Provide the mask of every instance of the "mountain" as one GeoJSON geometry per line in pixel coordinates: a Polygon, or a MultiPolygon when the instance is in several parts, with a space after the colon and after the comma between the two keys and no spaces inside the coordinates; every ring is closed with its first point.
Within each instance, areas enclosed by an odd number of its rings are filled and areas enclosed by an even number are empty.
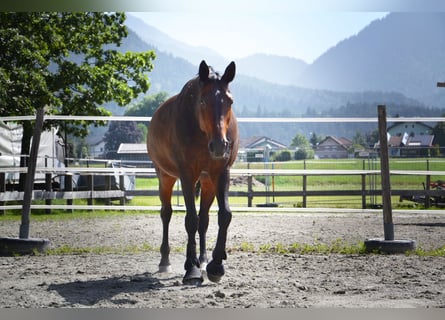
{"type": "Polygon", "coordinates": [[[438,104],[445,95],[445,90],[436,88],[436,82],[445,80],[445,13],[418,12],[390,13],[383,18],[373,22],[356,35],[342,41],[327,51],[303,71],[296,84],[304,87],[318,89],[327,89],[337,91],[395,91],[420,100],[428,104],[438,104]],[[436,100],[432,100],[431,96],[435,96],[436,100]]]}
{"type": "MultiPolygon", "coordinates": [[[[399,92],[426,105],[438,107],[445,105],[445,90],[436,87],[437,81],[444,81],[445,59],[445,12],[399,12],[389,14],[383,18],[372,22],[360,32],[338,43],[309,65],[303,61],[293,58],[259,54],[236,60],[237,66],[237,75],[241,74],[276,84],[291,85],[295,87],[343,92],[364,92],[368,91],[399,92]]],[[[213,66],[224,68],[230,61],[209,48],[191,46],[170,37],[166,34],[149,25],[144,21],[129,14],[126,23],[143,41],[155,47],[160,51],[170,54],[175,57],[180,57],[197,66],[203,58],[213,66]]]]}
{"type": "Polygon", "coordinates": [[[238,70],[239,73],[251,76],[263,80],[283,85],[294,85],[298,80],[302,73],[308,65],[307,63],[302,60],[289,57],[261,54],[256,54],[237,60],[238,70]]]}
{"type": "MultiPolygon", "coordinates": [[[[281,85],[242,74],[238,69],[231,87],[235,100],[234,108],[237,114],[248,116],[302,116],[310,109],[321,113],[326,110],[342,106],[348,103],[370,102],[375,103],[414,103],[413,100],[396,93],[372,92],[338,92],[327,90],[320,90],[281,85]]],[[[129,35],[123,42],[119,50],[126,51],[137,51],[154,50],[156,54],[153,71],[149,73],[151,84],[148,94],[165,91],[172,95],[178,93],[186,82],[197,74],[199,67],[184,59],[162,51],[156,47],[143,41],[130,27],[129,35]]],[[[216,70],[222,72],[226,65],[222,66],[216,70]]],[[[121,115],[123,110],[119,109],[121,115]]]]}
{"type": "MultiPolygon", "coordinates": [[[[289,75],[281,69],[286,65],[285,60],[291,65],[295,61],[280,57],[274,57],[262,55],[258,55],[237,61],[237,73],[230,89],[235,97],[234,110],[238,117],[266,116],[270,117],[317,116],[339,116],[339,112],[345,111],[347,116],[371,116],[376,113],[376,105],[381,104],[388,104],[388,116],[408,116],[403,111],[406,105],[412,110],[425,110],[425,116],[437,116],[437,109],[428,109],[425,104],[394,90],[357,91],[345,90],[339,91],[298,87],[294,85],[285,85],[279,84],[278,77],[283,81],[290,81],[289,75]],[[257,67],[245,68],[252,60],[257,60],[257,67]],[[393,114],[391,110],[392,105],[397,106],[397,114],[393,114]],[[271,65],[275,66],[276,74],[268,69],[271,65]],[[273,62],[276,58],[279,62],[273,62]]],[[[197,74],[199,61],[204,58],[220,72],[227,66],[227,61],[216,62],[203,56],[196,56],[197,63],[192,63],[173,49],[184,45],[170,38],[155,28],[151,28],[144,23],[135,27],[139,32],[130,27],[128,36],[117,49],[121,51],[137,51],[155,50],[156,56],[154,63],[154,70],[148,74],[151,84],[148,94],[165,91],[171,95],[178,93],[186,82],[197,74]],[[158,46],[165,46],[165,50],[161,50],[158,46]]],[[[241,137],[257,136],[266,134],[270,137],[288,145],[296,133],[307,134],[314,131],[318,135],[332,135],[352,137],[357,130],[367,132],[373,128],[362,124],[338,123],[325,124],[321,123],[292,123],[288,124],[266,123],[240,123],[240,133],[241,137]]],[[[312,65],[295,64],[290,73],[298,74],[299,70],[305,74],[317,64],[328,58],[334,47],[312,65]]],[[[122,115],[125,109],[109,103],[106,107],[113,111],[113,115],[122,115]]],[[[97,130],[96,137],[104,134],[97,130]]],[[[327,84],[335,85],[335,81],[327,84]]],[[[374,28],[371,24],[367,29],[374,28]]],[[[385,33],[386,27],[381,32],[385,33]]],[[[363,36],[359,33],[356,37],[363,36]]],[[[343,42],[337,46],[343,46],[343,42]]],[[[352,64],[353,59],[349,59],[352,64]]]]}
{"type": "Polygon", "coordinates": [[[229,61],[213,50],[205,47],[192,46],[180,41],[176,40],[154,27],[148,24],[141,19],[129,14],[128,14],[125,23],[127,27],[131,29],[140,37],[142,41],[155,47],[161,51],[167,53],[169,53],[176,57],[180,57],[197,66],[203,59],[215,65],[227,65],[229,61]]]}
{"type": "MultiPolygon", "coordinates": [[[[261,114],[265,116],[300,116],[306,113],[308,109],[316,110],[320,113],[331,108],[339,107],[347,103],[369,102],[384,103],[411,101],[402,95],[391,92],[357,92],[311,89],[290,85],[299,76],[312,66],[299,59],[261,54],[257,54],[242,59],[236,60],[237,72],[235,81],[230,85],[236,99],[235,105],[239,113],[252,116],[261,114]]],[[[129,36],[124,41],[121,50],[139,51],[148,50],[155,50],[157,57],[154,62],[155,68],[149,75],[152,84],[150,92],[166,91],[171,94],[179,92],[185,82],[196,74],[199,62],[204,58],[219,71],[223,71],[228,62],[220,56],[215,56],[216,62],[207,58],[213,51],[204,48],[202,52],[194,50],[195,48],[174,39],[138,18],[128,15],[126,22],[129,29],[129,36]],[[193,60],[198,62],[192,63],[188,58],[192,53],[197,55],[193,60]]]]}
{"type": "MultiPolygon", "coordinates": [[[[205,47],[200,47],[192,46],[174,39],[156,28],[150,25],[143,20],[128,13],[125,24],[139,36],[142,41],[155,47],[160,51],[171,54],[173,56],[183,58],[194,65],[198,65],[203,59],[213,66],[222,67],[227,65],[230,61],[219,54],[215,51],[205,47]]],[[[308,64],[302,60],[289,57],[261,54],[257,54],[236,60],[237,69],[237,73],[253,77],[270,82],[285,85],[291,85],[296,83],[298,77],[308,64]]]]}
{"type": "MultiPolygon", "coordinates": [[[[361,104],[365,108],[382,103],[391,104],[400,104],[421,106],[422,104],[399,93],[393,92],[337,92],[328,90],[308,89],[287,85],[281,85],[238,73],[230,87],[235,98],[234,111],[239,116],[278,116],[282,117],[293,116],[319,116],[334,112],[331,110],[350,104],[357,105],[357,110],[361,104]]],[[[122,51],[139,51],[154,50],[156,54],[153,71],[148,74],[151,84],[148,94],[152,94],[161,91],[165,91],[172,95],[178,93],[186,82],[197,74],[198,67],[186,60],[160,50],[156,47],[144,41],[129,27],[129,34],[118,49],[122,51]]],[[[317,124],[278,124],[270,123],[266,124],[240,123],[240,133],[243,138],[258,135],[263,135],[266,131],[268,136],[284,143],[289,144],[296,133],[318,132],[317,134],[340,134],[350,136],[355,133],[350,125],[347,129],[341,124],[333,124],[329,126],[317,124]]],[[[116,116],[123,114],[124,108],[108,106],[116,116]]],[[[359,116],[363,113],[372,114],[372,110],[358,110],[354,115],[359,116]]],[[[227,66],[223,64],[219,71],[227,66]]]]}

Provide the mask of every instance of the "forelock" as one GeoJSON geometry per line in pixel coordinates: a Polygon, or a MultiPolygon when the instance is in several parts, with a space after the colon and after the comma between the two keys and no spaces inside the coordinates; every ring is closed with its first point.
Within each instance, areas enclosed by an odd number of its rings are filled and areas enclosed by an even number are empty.
{"type": "Polygon", "coordinates": [[[219,73],[214,70],[212,66],[209,66],[209,79],[214,80],[220,80],[221,77],[219,73]]]}

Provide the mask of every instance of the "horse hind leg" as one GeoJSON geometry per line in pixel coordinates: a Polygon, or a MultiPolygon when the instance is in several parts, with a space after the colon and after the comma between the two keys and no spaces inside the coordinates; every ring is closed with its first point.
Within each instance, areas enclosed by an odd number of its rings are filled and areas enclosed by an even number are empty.
{"type": "Polygon", "coordinates": [[[171,266],[169,258],[170,251],[169,240],[169,225],[171,218],[172,214],[171,197],[173,189],[176,179],[172,177],[165,175],[158,174],[159,180],[159,188],[161,204],[161,212],[160,212],[163,228],[162,239],[161,248],[160,246],[161,260],[159,266],[159,272],[171,272],[171,266]]]}
{"type": "Polygon", "coordinates": [[[167,207],[162,206],[161,211],[161,217],[163,225],[163,234],[162,241],[160,249],[161,256],[161,260],[159,264],[159,272],[163,273],[166,272],[168,273],[172,271],[169,256],[170,252],[170,248],[168,238],[168,233],[170,218],[171,220],[172,210],[171,206],[167,207]]]}

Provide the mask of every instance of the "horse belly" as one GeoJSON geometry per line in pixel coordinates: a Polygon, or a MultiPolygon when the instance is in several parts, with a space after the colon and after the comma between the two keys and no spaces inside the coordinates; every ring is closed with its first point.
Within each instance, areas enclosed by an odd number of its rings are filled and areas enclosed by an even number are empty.
{"type": "Polygon", "coordinates": [[[165,125],[173,122],[169,118],[168,106],[170,102],[166,102],[156,110],[152,117],[147,135],[147,150],[150,158],[156,167],[165,171],[165,170],[172,171],[173,164],[171,160],[172,158],[171,152],[172,144],[171,131],[173,127],[165,125]]]}
{"type": "Polygon", "coordinates": [[[166,147],[165,142],[158,142],[154,141],[148,144],[148,148],[150,157],[155,167],[173,177],[178,177],[178,167],[174,158],[172,150],[166,147]]]}

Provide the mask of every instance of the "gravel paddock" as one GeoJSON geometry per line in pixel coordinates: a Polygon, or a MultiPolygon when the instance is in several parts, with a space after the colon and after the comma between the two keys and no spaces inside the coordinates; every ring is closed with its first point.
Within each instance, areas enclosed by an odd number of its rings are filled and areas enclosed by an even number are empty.
{"type": "MultiPolygon", "coordinates": [[[[227,241],[229,250],[225,277],[217,284],[206,281],[199,287],[182,285],[183,268],[186,237],[184,226],[184,214],[174,214],[170,230],[172,273],[161,274],[157,272],[160,255],[157,250],[128,250],[133,247],[158,248],[161,240],[161,221],[158,215],[139,214],[31,222],[31,237],[50,239],[52,248],[109,248],[100,254],[58,254],[14,257],[0,257],[0,307],[55,307],[146,308],[201,308],[226,307],[237,308],[260,307],[343,307],[347,308],[360,307],[445,307],[445,258],[413,255],[353,254],[310,254],[261,252],[260,246],[303,244],[331,244],[336,241],[354,245],[368,238],[383,237],[382,213],[366,212],[315,212],[305,211],[294,213],[234,213],[227,241]],[[239,250],[246,247],[250,250],[239,250]]],[[[412,239],[425,250],[445,247],[445,214],[441,211],[393,212],[396,239],[412,239]]],[[[17,237],[19,225],[16,221],[5,221],[0,219],[0,237],[17,237]]],[[[217,231],[216,214],[211,214],[208,236],[209,252],[214,245],[217,231]]]]}

